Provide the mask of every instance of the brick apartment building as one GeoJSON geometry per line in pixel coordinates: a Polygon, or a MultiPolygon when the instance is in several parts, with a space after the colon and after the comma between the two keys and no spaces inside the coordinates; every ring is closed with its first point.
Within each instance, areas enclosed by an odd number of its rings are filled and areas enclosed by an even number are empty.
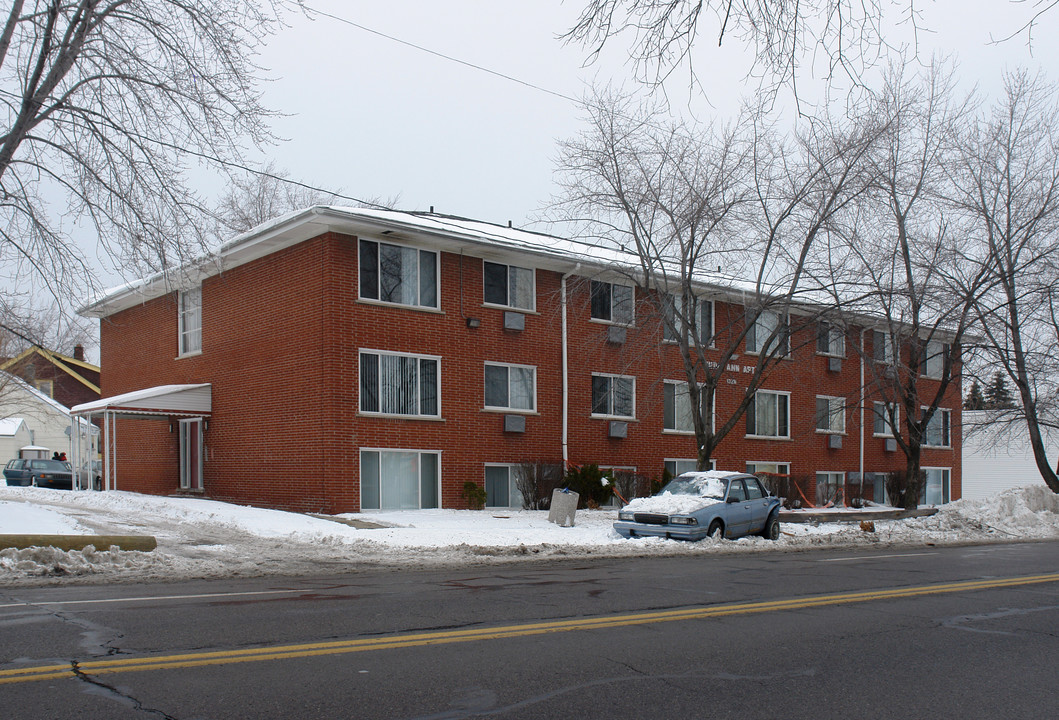
{"type": "MultiPolygon", "coordinates": [[[[684,379],[676,347],[664,341],[661,322],[638,311],[640,296],[615,268],[623,259],[565,239],[436,214],[316,207],[285,216],[236,238],[179,282],[157,276],[111,291],[81,311],[101,320],[102,399],[73,409],[105,423],[108,486],[160,495],[185,492],[262,506],[333,513],[402,507],[467,507],[461,492],[468,479],[487,487],[489,506],[519,505],[511,466],[536,461],[627,469],[655,477],[695,468],[696,443],[679,408],[684,379]]],[[[795,342],[759,391],[771,421],[759,430],[741,421],[714,454],[715,468],[807,476],[807,501],[821,488],[873,481],[905,464],[864,390],[864,351],[875,335],[868,323],[832,340],[795,342]],[[842,407],[822,422],[818,408],[831,402],[842,407]]],[[[960,389],[955,384],[921,457],[928,479],[926,502],[943,502],[960,497],[960,389]]],[[[737,290],[720,282],[701,287],[706,322],[743,315],[737,290]]],[[[716,399],[716,415],[723,419],[746,390],[747,368],[735,361],[726,370],[716,399]]]]}

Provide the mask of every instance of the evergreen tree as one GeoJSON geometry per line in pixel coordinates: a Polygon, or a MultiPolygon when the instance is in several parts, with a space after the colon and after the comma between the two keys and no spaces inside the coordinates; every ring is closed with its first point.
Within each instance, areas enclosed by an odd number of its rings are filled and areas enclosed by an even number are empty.
{"type": "Polygon", "coordinates": [[[972,384],[964,403],[964,410],[980,410],[984,409],[986,401],[979,383],[976,379],[972,384]]]}
{"type": "Polygon", "coordinates": [[[985,409],[1010,409],[1015,407],[1013,398],[1007,386],[1007,380],[1005,376],[1001,371],[997,371],[994,376],[992,381],[985,391],[985,409]]]}

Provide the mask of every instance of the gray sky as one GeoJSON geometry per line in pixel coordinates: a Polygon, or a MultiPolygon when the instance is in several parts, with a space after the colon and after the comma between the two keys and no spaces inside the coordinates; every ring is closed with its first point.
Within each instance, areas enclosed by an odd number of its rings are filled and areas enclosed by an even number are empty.
{"type": "MultiPolygon", "coordinates": [[[[287,115],[274,123],[277,134],[288,139],[267,153],[299,180],[363,199],[400,197],[400,209],[428,209],[501,223],[526,224],[552,195],[556,141],[578,132],[581,114],[574,102],[428,53],[330,18],[297,18],[271,42],[260,59],[273,79],[266,88],[266,103],[287,115]]],[[[574,22],[581,0],[521,3],[492,0],[392,0],[384,2],[309,0],[310,6],[371,29],[568,97],[580,97],[593,81],[634,86],[618,45],[598,64],[585,68],[582,48],[563,45],[556,37],[574,22]]],[[[963,81],[995,92],[1004,68],[1026,67],[1049,70],[1059,54],[1051,38],[1059,23],[1059,8],[1044,16],[1035,32],[1032,55],[1023,34],[996,47],[989,40],[1016,32],[1033,11],[1033,2],[1011,3],[1005,0],[921,1],[920,55],[926,58],[936,51],[957,56],[963,81]]],[[[748,56],[732,36],[718,49],[710,24],[696,46],[696,68],[708,98],[697,95],[688,102],[686,73],[676,73],[667,87],[681,112],[691,107],[700,118],[734,115],[742,94],[755,91],[755,80],[742,81],[749,69],[748,56]]],[[[911,44],[907,26],[895,18],[889,37],[911,44]]],[[[805,82],[802,90],[812,95],[812,83],[805,82]]]]}

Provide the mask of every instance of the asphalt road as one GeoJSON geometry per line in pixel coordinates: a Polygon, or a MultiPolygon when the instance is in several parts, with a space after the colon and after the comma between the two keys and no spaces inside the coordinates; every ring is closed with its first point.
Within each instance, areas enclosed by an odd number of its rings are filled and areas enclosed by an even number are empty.
{"type": "Polygon", "coordinates": [[[370,570],[329,577],[0,590],[0,717],[17,718],[680,718],[1059,718],[1056,679],[1059,654],[1059,558],[1055,542],[955,548],[761,554],[688,559],[584,560],[423,572],[370,570]]]}

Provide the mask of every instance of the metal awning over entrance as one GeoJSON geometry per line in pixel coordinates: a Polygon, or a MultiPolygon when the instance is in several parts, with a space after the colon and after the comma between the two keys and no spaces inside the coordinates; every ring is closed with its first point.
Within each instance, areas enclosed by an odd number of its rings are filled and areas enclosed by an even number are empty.
{"type": "MultiPolygon", "coordinates": [[[[163,385],[130,392],[74,406],[71,410],[72,415],[84,418],[91,422],[95,417],[102,416],[104,433],[102,477],[104,489],[116,489],[116,418],[121,417],[152,418],[161,420],[190,418],[208,419],[212,412],[212,387],[210,383],[163,385]]],[[[73,449],[74,467],[86,467],[88,458],[83,457],[85,449],[75,442],[73,449]]]]}

